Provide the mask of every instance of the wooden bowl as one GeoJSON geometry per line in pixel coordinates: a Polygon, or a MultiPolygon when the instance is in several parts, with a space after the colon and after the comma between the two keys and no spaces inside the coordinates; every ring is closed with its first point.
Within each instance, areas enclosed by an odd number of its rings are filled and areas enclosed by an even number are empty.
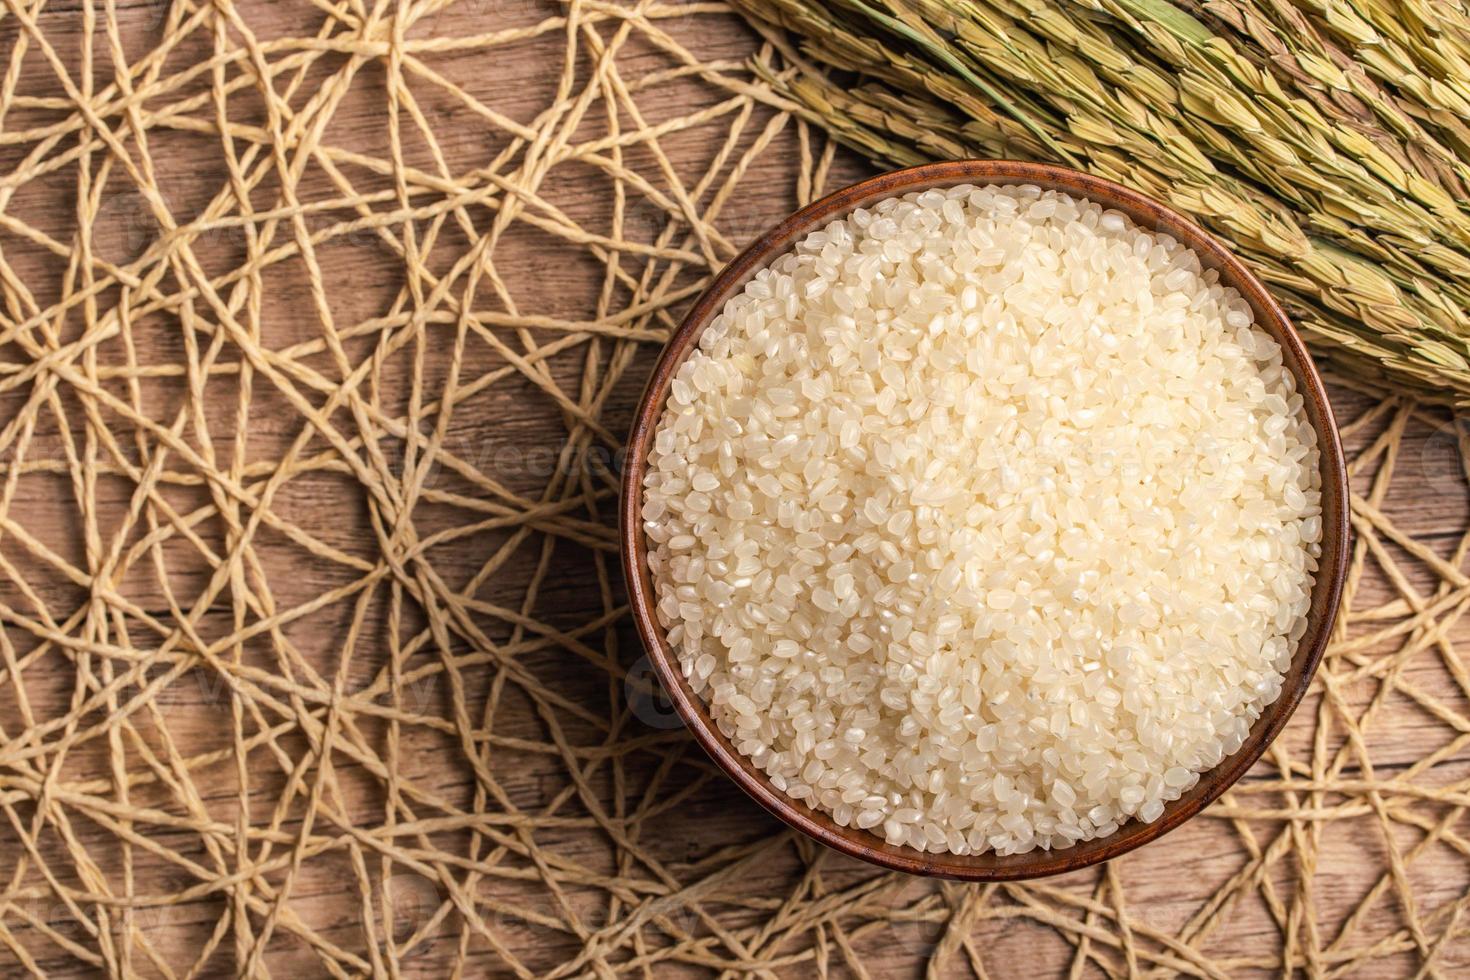
{"type": "Polygon", "coordinates": [[[1108,180],[1050,165],[1005,161],[954,161],[885,173],[841,190],[798,211],[758,239],[723,270],[699,298],[665,348],[642,397],[629,439],[622,481],[621,554],[633,616],[654,668],[681,718],[704,749],[735,782],[767,810],[791,826],[836,850],[887,868],[910,873],[976,881],[1009,880],[1063,873],[1103,862],[1156,839],[1192,818],[1234,784],[1257,760],[1282,729],[1306,691],[1331,633],[1346,571],[1349,537],[1347,476],[1340,442],[1325,388],[1296,330],[1259,280],[1213,237],[1173,210],[1108,180]],[[810,232],[857,209],[903,193],[964,184],[1033,184],[1083,197],[1126,214],[1139,225],[1185,243],[1249,301],[1259,325],[1279,341],[1319,440],[1322,479],[1323,545],[1305,633],[1296,646],[1280,697],[1263,712],[1239,750],[1205,773],[1188,793],[1167,805],[1161,817],[1148,825],[1132,819],[1112,835],[1058,850],[1038,850],[1011,856],[934,854],[890,844],[866,830],[839,826],[827,815],[781,793],[717,730],[702,699],[689,688],[655,616],[656,595],[646,561],[646,544],[640,515],[647,458],[677,368],[695,347],[701,332],[753,275],[810,232]]]}

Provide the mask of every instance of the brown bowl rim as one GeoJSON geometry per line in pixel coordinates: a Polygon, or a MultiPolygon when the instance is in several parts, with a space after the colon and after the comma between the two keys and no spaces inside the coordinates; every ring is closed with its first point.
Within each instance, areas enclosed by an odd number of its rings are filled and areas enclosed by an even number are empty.
{"type": "Polygon", "coordinates": [[[1099,864],[1151,842],[1188,821],[1221,796],[1251,768],[1280,733],[1306,693],[1332,633],[1345,580],[1350,535],[1347,472],[1335,419],[1324,385],[1297,330],[1260,280],[1227,248],[1190,219],[1140,193],[1107,179],[1050,164],[1001,160],[962,160],[927,164],[884,173],[845,187],[796,211],[753,242],[721,270],[695,302],[665,346],[640,399],[629,437],[623,467],[619,513],[621,559],[633,618],[652,665],[680,718],[706,753],[758,804],[789,826],[842,853],[894,871],[971,881],[1009,881],[1064,873],[1099,864]],[[1162,816],[1148,825],[1132,819],[1110,836],[1057,850],[1038,849],[1018,855],[928,853],[889,844],[864,829],[839,827],[830,817],[786,796],[729,743],[710,719],[701,699],[690,690],[657,622],[640,513],[648,452],[675,372],[710,321],[735,291],[803,235],[854,210],[906,192],[962,184],[1030,183],[1088,198],[1189,245],[1251,304],[1259,321],[1277,338],[1300,385],[1319,442],[1323,482],[1323,543],[1306,634],[1299,640],[1279,698],[1263,711],[1240,750],[1205,772],[1191,791],[1167,805],[1162,816]]]}

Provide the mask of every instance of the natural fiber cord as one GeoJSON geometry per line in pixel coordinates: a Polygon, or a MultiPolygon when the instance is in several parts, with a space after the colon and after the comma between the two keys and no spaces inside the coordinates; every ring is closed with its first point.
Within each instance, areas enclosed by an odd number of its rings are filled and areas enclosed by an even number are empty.
{"type": "Polygon", "coordinates": [[[1345,617],[1310,696],[1270,755],[1220,804],[1169,837],[1104,868],[1029,884],[965,886],[884,874],[783,831],[718,774],[659,703],[629,627],[615,559],[615,477],[622,434],[656,348],[709,274],[773,219],[861,169],[772,90],[793,80],[786,62],[718,2],[499,1],[119,4],[105,0],[3,0],[0,35],[0,974],[74,976],[835,976],[1186,975],[1455,976],[1466,969],[1470,866],[1470,673],[1462,662],[1470,519],[1459,432],[1446,416],[1339,378],[1333,388],[1353,460],[1355,549],[1345,617]]]}

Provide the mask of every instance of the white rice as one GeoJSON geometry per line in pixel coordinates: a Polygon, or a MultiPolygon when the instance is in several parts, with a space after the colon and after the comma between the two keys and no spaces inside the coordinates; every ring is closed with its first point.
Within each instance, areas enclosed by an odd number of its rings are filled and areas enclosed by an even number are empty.
{"type": "Polygon", "coordinates": [[[650,457],[642,511],[661,621],[690,685],[705,698],[719,727],[785,794],[895,843],[926,851],[1015,853],[1109,835],[1130,817],[1149,822],[1243,742],[1253,721],[1279,694],[1294,642],[1303,633],[1322,532],[1317,442],[1277,343],[1254,325],[1250,307],[1184,246],[1093,203],[1036,187],[959,187],[892,198],[812,233],[730,300],[676,374],[650,457]]]}

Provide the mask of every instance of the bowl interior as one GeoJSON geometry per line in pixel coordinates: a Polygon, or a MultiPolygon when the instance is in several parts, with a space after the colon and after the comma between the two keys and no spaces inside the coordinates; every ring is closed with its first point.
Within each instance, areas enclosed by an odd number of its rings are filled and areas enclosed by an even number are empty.
{"type": "Polygon", "coordinates": [[[1211,236],[1172,210],[1104,179],[1048,165],[999,161],[957,161],[894,171],[845,188],[801,210],[765,234],[725,268],[695,304],[664,351],[645,390],[630,437],[623,478],[621,544],[631,608],[651,660],[681,717],[707,752],[756,801],[790,825],[843,852],[894,870],[970,880],[1005,880],[1061,873],[1104,861],[1150,841],[1183,823],[1220,795],[1256,761],[1284,725],[1305,692],[1332,630],[1345,573],[1348,540],[1346,472],[1336,426],[1323,384],[1294,328],[1260,282],[1211,236]],[[1086,198],[1124,213],[1143,228],[1170,235],[1193,249],[1252,305],[1258,324],[1279,342],[1319,440],[1323,494],[1323,548],[1304,635],[1298,643],[1280,697],[1263,712],[1240,749],[1202,777],[1192,790],[1166,806],[1163,816],[1149,825],[1132,820],[1113,835],[1063,849],[1006,856],[931,854],[890,845],[867,831],[839,826],[826,814],[783,795],[717,730],[701,698],[688,687],[654,614],[655,593],[645,558],[646,544],[641,525],[642,487],[647,459],[675,370],[695,347],[704,328],[753,275],[811,231],[888,197],[961,184],[1032,184],[1086,198]]]}

